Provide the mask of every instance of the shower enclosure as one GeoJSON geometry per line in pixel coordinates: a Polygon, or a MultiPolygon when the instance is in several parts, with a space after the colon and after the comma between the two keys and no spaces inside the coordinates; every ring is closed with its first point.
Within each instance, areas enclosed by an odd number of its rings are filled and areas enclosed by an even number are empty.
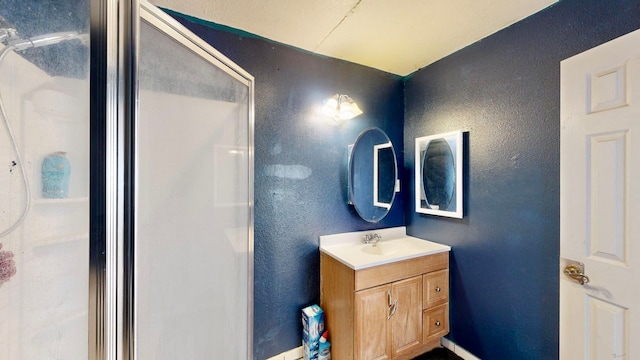
{"type": "Polygon", "coordinates": [[[151,4],[117,0],[48,2],[33,0],[13,2],[0,1],[0,359],[169,359],[252,358],[253,284],[253,77],[151,4]]]}

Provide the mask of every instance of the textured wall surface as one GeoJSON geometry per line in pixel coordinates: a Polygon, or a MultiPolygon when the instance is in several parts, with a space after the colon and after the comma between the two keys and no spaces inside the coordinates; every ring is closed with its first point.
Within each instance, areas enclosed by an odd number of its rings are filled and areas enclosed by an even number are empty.
{"type": "MultiPolygon", "coordinates": [[[[58,32],[72,31],[87,32],[89,27],[89,1],[85,0],[46,1],[36,0],[0,0],[0,15],[3,19],[3,23],[0,27],[14,28],[22,38],[26,38],[58,32]]],[[[77,41],[67,41],[51,46],[41,47],[19,52],[20,55],[45,71],[51,76],[61,76],[85,79],[89,66],[89,61],[70,61],[78,58],[85,59],[88,55],[88,47],[77,41]]]]}
{"type": "Polygon", "coordinates": [[[402,78],[351,63],[313,55],[244,34],[216,30],[194,19],[189,19],[173,14],[189,28],[255,77],[255,294],[254,351],[256,359],[264,359],[300,345],[301,335],[300,309],[308,305],[319,302],[319,266],[318,235],[404,225],[403,195],[398,196],[388,216],[376,225],[360,220],[352,206],[346,204],[346,146],[354,142],[359,133],[367,127],[376,126],[384,130],[397,148],[399,165],[403,164],[403,87],[402,78]],[[337,92],[349,94],[359,105],[365,114],[339,126],[316,113],[322,101],[337,92]]]}
{"type": "Polygon", "coordinates": [[[415,138],[460,129],[468,132],[465,137],[464,200],[465,216],[460,220],[415,214],[410,197],[405,197],[407,231],[414,236],[451,245],[451,331],[449,338],[482,359],[558,359],[559,280],[558,275],[559,241],[559,159],[560,61],[571,56],[640,27],[640,1],[564,0],[557,4],[415,73],[405,81],[405,180],[412,181],[415,138]]]}

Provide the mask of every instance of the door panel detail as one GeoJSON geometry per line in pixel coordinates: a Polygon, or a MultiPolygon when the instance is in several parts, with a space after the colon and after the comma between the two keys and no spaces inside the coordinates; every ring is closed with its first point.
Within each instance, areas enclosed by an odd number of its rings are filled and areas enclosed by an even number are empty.
{"type": "Polygon", "coordinates": [[[591,75],[589,79],[589,94],[590,112],[598,112],[624,106],[628,104],[627,97],[627,64],[625,64],[596,73],[591,75]]]}
{"type": "Polygon", "coordinates": [[[588,190],[590,214],[588,218],[590,225],[589,248],[588,255],[594,258],[616,263],[620,265],[626,265],[626,237],[625,233],[626,215],[625,204],[626,194],[625,189],[626,167],[626,130],[608,134],[591,135],[588,148],[589,175],[588,190]]]}
{"type": "Polygon", "coordinates": [[[586,359],[624,359],[626,346],[625,342],[627,338],[626,323],[626,317],[627,309],[618,306],[610,303],[590,296],[586,296],[587,306],[589,312],[587,315],[587,336],[589,337],[585,342],[588,346],[586,359]]]}

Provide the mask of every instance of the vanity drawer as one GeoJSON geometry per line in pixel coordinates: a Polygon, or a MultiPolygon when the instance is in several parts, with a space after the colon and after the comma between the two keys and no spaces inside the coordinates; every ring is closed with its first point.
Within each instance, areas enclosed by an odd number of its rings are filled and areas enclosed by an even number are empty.
{"type": "Polygon", "coordinates": [[[444,269],[426,274],[423,275],[423,305],[425,310],[434,306],[443,304],[448,302],[449,292],[449,273],[448,269],[444,269]]]}
{"type": "Polygon", "coordinates": [[[448,303],[429,309],[423,311],[423,343],[427,343],[432,340],[439,338],[445,335],[449,332],[449,325],[448,320],[449,310],[448,303]]]}
{"type": "Polygon", "coordinates": [[[447,269],[449,264],[449,252],[438,253],[386,264],[367,268],[355,271],[355,289],[356,291],[420,275],[443,269],[447,269]]]}

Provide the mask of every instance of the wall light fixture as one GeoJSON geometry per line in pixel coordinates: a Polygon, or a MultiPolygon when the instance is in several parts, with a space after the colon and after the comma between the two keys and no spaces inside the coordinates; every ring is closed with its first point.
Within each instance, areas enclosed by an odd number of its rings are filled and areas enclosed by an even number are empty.
{"type": "Polygon", "coordinates": [[[323,113],[333,118],[337,121],[342,120],[348,120],[353,118],[363,113],[358,106],[348,95],[341,94],[337,94],[332,97],[328,99],[323,107],[323,113]]]}

